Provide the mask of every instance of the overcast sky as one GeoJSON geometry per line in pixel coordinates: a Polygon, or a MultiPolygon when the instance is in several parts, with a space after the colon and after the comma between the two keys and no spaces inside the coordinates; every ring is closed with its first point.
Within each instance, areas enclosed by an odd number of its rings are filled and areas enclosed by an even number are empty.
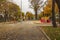
{"type": "MultiPolygon", "coordinates": [[[[26,13],[28,11],[34,13],[33,9],[29,8],[29,4],[28,0],[22,0],[22,11],[26,13]]],[[[21,0],[12,0],[13,2],[20,6],[21,9],[21,0]]],[[[44,0],[44,1],[45,1],[46,0],[44,0]]]]}

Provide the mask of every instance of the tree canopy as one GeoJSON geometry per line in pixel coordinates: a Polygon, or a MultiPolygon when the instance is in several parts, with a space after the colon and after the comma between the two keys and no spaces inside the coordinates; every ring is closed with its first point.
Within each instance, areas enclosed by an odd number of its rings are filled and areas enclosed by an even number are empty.
{"type": "MultiPolygon", "coordinates": [[[[21,11],[19,6],[11,2],[5,1],[3,2],[1,2],[0,5],[0,14],[4,14],[3,15],[7,17],[6,18],[8,19],[8,17],[12,17],[14,18],[15,16],[16,19],[21,17],[20,16],[21,11]],[[7,15],[8,16],[6,16],[6,15],[7,15]]],[[[2,0],[2,1],[3,1],[4,0],[2,0]]],[[[9,18],[9,19],[10,19],[11,18],[9,18]]]]}
{"type": "Polygon", "coordinates": [[[47,5],[45,4],[47,3],[42,0],[29,0],[30,4],[31,3],[30,7],[33,8],[34,12],[35,10],[35,19],[39,18],[37,17],[38,11],[39,10],[45,6],[43,5],[47,5]],[[44,2],[44,3],[43,4],[43,2],[44,2]]]}

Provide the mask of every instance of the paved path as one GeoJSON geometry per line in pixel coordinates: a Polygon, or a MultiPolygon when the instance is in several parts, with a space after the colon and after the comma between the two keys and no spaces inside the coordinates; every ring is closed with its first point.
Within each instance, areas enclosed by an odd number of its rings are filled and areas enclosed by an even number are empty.
{"type": "Polygon", "coordinates": [[[24,22],[12,24],[0,24],[0,40],[47,40],[47,39],[38,27],[38,25],[36,25],[32,22],[30,21],[26,21],[28,22],[24,22]]]}

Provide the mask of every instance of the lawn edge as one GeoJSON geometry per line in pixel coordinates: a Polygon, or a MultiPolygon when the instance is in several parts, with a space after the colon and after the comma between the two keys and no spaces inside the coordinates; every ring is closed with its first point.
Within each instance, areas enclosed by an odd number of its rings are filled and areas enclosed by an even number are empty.
{"type": "Polygon", "coordinates": [[[41,27],[39,28],[44,35],[47,39],[47,40],[51,40],[51,39],[44,31],[41,27]]]}

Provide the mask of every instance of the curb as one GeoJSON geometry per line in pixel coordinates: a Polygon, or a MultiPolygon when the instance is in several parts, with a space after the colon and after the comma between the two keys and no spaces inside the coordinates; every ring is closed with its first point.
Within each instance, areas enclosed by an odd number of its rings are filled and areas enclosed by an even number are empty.
{"type": "Polygon", "coordinates": [[[39,28],[44,35],[47,39],[47,40],[51,40],[50,37],[48,37],[46,33],[42,30],[41,26],[40,28],[39,28]]]}

